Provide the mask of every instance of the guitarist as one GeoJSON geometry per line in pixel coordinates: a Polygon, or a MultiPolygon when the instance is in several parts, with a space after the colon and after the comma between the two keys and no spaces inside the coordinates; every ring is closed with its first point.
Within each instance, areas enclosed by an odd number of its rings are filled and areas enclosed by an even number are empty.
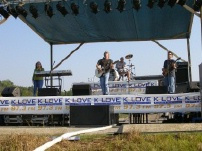
{"type": "Polygon", "coordinates": [[[172,59],[173,57],[173,53],[170,51],[168,51],[168,59],[164,61],[164,65],[162,71],[163,71],[164,79],[164,85],[168,87],[168,93],[175,93],[175,75],[176,63],[174,62],[177,62],[172,59]]]}
{"type": "Polygon", "coordinates": [[[113,65],[113,60],[110,59],[110,56],[108,51],[105,51],[104,53],[104,57],[97,62],[96,67],[98,70],[98,71],[103,73],[100,77],[100,84],[102,91],[103,95],[109,95],[109,89],[108,82],[110,73],[110,69],[112,69],[113,65]]]}

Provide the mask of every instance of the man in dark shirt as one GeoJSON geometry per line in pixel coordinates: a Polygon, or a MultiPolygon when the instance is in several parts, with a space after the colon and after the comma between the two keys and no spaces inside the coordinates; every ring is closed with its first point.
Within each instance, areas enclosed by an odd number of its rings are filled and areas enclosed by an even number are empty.
{"type": "Polygon", "coordinates": [[[97,70],[103,74],[100,76],[100,84],[102,91],[103,95],[108,95],[109,93],[109,88],[108,83],[110,71],[111,68],[112,70],[113,62],[110,58],[109,60],[110,56],[109,58],[109,53],[110,52],[106,51],[104,53],[104,58],[99,60],[98,61],[96,65],[96,68],[99,69],[97,70]]]}
{"type": "Polygon", "coordinates": [[[168,53],[168,59],[164,61],[164,65],[162,71],[163,71],[164,79],[164,85],[168,87],[168,93],[175,93],[175,72],[176,66],[175,61],[171,58],[173,57],[173,53],[170,51],[168,53]]]}

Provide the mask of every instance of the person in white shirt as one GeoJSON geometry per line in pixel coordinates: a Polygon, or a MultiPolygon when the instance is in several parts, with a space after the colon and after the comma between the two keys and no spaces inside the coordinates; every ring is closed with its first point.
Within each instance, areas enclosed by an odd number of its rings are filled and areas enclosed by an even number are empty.
{"type": "Polygon", "coordinates": [[[119,62],[117,64],[116,62],[116,67],[118,72],[120,76],[119,80],[122,78],[120,77],[127,76],[129,82],[130,80],[130,73],[128,69],[126,67],[126,62],[124,62],[124,58],[122,57],[121,57],[119,62]]]}

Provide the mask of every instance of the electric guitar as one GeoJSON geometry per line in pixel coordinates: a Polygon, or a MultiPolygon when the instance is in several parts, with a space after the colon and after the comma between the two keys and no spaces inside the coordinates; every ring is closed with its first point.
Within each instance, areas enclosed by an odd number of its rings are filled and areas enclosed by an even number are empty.
{"type": "Polygon", "coordinates": [[[170,70],[178,60],[182,59],[181,58],[177,58],[174,62],[165,69],[166,68],[161,69],[163,70],[162,74],[163,76],[167,76],[170,70]]]}

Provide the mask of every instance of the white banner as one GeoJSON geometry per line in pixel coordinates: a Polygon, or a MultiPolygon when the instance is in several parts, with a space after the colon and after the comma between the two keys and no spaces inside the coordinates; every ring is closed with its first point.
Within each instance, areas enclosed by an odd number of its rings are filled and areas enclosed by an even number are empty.
{"type": "Polygon", "coordinates": [[[63,96],[41,97],[0,97],[0,114],[69,114],[69,106],[72,105],[82,105],[80,106],[87,105],[110,105],[114,106],[115,113],[146,113],[169,112],[196,112],[201,110],[200,92],[195,93],[191,93],[171,94],[147,94],[125,95],[111,95],[89,96],[69,96],[61,97],[63,96]]]}
{"type": "MultiPolygon", "coordinates": [[[[146,86],[158,86],[158,80],[136,80],[134,81],[129,81],[131,82],[123,81],[109,81],[110,95],[114,95],[129,94],[135,94],[139,93],[144,94],[146,90],[146,86]]],[[[90,82],[86,83],[86,82],[84,83],[73,83],[73,85],[84,85],[88,84],[91,85],[92,93],[94,95],[101,95],[102,93],[101,89],[100,84],[99,82],[90,82]]]]}

